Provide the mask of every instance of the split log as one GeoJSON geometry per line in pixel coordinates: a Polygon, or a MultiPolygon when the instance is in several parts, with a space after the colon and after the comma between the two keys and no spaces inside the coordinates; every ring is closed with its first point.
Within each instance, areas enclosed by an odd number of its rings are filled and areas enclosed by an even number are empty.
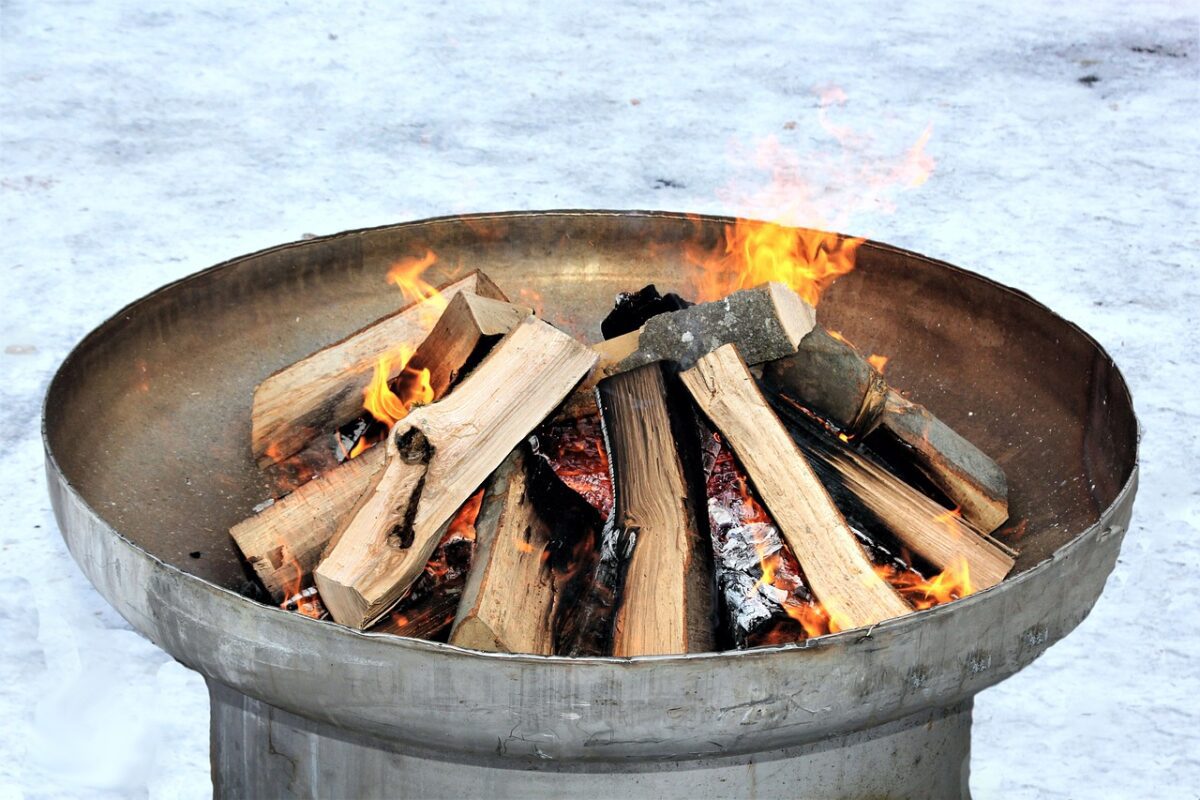
{"type": "Polygon", "coordinates": [[[594,555],[601,525],[600,516],[584,499],[561,483],[545,460],[522,446],[514,451],[491,478],[476,526],[476,552],[449,639],[451,644],[485,651],[553,655],[555,620],[564,601],[573,602],[571,587],[575,573],[585,566],[578,561],[594,555]]]}
{"type": "Polygon", "coordinates": [[[482,358],[494,343],[532,313],[529,308],[510,304],[503,301],[480,296],[463,291],[452,298],[433,329],[412,355],[404,371],[405,376],[428,369],[429,386],[435,399],[443,397],[458,378],[482,358]]]}
{"type": "Polygon", "coordinates": [[[878,430],[886,433],[905,446],[912,455],[914,465],[958,506],[964,516],[982,530],[989,533],[999,528],[1008,518],[1007,481],[1004,473],[997,463],[922,406],[906,399],[894,390],[889,390],[878,430]]]}
{"type": "Polygon", "coordinates": [[[854,347],[818,327],[804,337],[795,353],[762,365],[762,375],[767,391],[809,408],[852,436],[863,437],[880,426],[905,445],[918,469],[962,510],[963,515],[982,531],[992,532],[1007,519],[1007,484],[1003,471],[994,461],[919,405],[908,401],[896,392],[854,347]]]}
{"type": "Polygon", "coordinates": [[[241,551],[275,601],[282,602],[287,594],[309,576],[320,560],[327,544],[342,522],[372,485],[384,465],[384,448],[376,447],[312,479],[284,498],[275,501],[258,513],[231,527],[230,532],[241,551]]]}
{"type": "Polygon", "coordinates": [[[776,410],[787,423],[793,437],[828,490],[835,495],[844,494],[848,502],[858,505],[887,529],[899,543],[940,571],[956,568],[965,563],[969,571],[971,585],[977,591],[1001,583],[1014,566],[1015,560],[1009,549],[977,530],[969,523],[913,488],[867,455],[839,443],[812,429],[811,423],[791,409],[776,406],[776,410]]]}
{"type": "Polygon", "coordinates": [[[849,526],[776,415],[772,411],[735,347],[727,344],[700,358],[694,367],[681,374],[682,380],[703,412],[729,443],[799,562],[812,589],[838,629],[855,628],[910,613],[912,609],[876,573],[849,526]]]}
{"type": "Polygon", "coordinates": [[[528,317],[500,342],[468,377],[446,399],[418,408],[397,423],[387,440],[387,463],[379,479],[342,530],[335,545],[313,574],[330,614],[338,621],[359,628],[367,627],[390,609],[410,587],[439,539],[439,531],[451,515],[526,436],[567,396],[594,364],[598,356],[566,334],[533,317],[528,317]]]}
{"type": "MultiPolygon", "coordinates": [[[[364,388],[368,387],[379,357],[389,357],[395,365],[395,374],[399,374],[401,352],[411,353],[433,328],[442,307],[435,300],[427,300],[406,307],[271,375],[256,388],[252,408],[252,451],[260,466],[265,467],[300,451],[310,439],[321,433],[331,433],[361,413],[364,388]]],[[[508,300],[503,293],[480,271],[439,288],[444,303],[460,293],[467,293],[502,301],[508,300]]]]}
{"type": "Polygon", "coordinates": [[[616,530],[617,551],[630,551],[613,624],[613,656],[677,654],[712,650],[714,639],[714,600],[711,546],[704,512],[698,505],[703,495],[695,421],[683,393],[669,386],[663,364],[652,363],[599,382],[597,392],[613,479],[614,509],[608,525],[616,530]]]}

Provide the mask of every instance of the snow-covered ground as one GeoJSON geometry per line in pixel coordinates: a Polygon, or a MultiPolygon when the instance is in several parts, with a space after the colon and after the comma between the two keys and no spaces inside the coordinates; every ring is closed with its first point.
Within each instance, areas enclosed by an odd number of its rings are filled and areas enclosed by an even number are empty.
{"type": "Polygon", "coordinates": [[[938,164],[927,184],[895,196],[895,213],[857,213],[843,227],[958,263],[1025,290],[1093,333],[1115,356],[1131,384],[1144,430],[1141,491],[1120,564],[1091,617],[1033,666],[977,699],[972,784],[977,798],[1200,797],[1200,511],[1196,397],[1200,162],[1197,4],[1103,0],[1074,4],[909,2],[815,9],[757,3],[651,4],[435,4],[264,3],[6,1],[0,4],[0,184],[4,235],[0,241],[0,478],[5,486],[0,528],[0,797],[203,797],[210,793],[206,694],[201,680],[134,633],[95,593],[72,562],[55,528],[42,476],[38,406],[51,373],[73,343],[118,307],[161,284],[234,255],[316,233],[468,210],[575,207],[743,211],[730,178],[752,179],[735,161],[768,135],[795,154],[817,196],[839,204],[846,164],[811,156],[842,151],[818,118],[818,91],[840,86],[848,100],[827,109],[830,121],[876,137],[847,139],[852,151],[898,155],[932,123],[927,151],[938,164]]]}

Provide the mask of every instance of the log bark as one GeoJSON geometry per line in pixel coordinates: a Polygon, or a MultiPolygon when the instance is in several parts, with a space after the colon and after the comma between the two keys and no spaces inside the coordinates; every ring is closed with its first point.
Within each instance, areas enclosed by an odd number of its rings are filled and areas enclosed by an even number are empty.
{"type": "MultiPolygon", "coordinates": [[[[299,452],[314,436],[332,432],[358,415],[362,410],[363,391],[371,380],[377,361],[384,356],[391,357],[399,374],[399,357],[402,350],[411,353],[434,327],[444,306],[431,300],[408,306],[271,375],[256,388],[252,408],[252,452],[261,467],[265,467],[299,452]]],[[[449,300],[462,292],[502,301],[508,298],[480,271],[439,288],[443,299],[449,300]]]]}
{"type": "Polygon", "coordinates": [[[613,626],[613,656],[660,655],[710,651],[714,641],[714,600],[711,547],[704,510],[698,506],[703,497],[696,428],[684,395],[669,387],[663,364],[653,363],[599,382],[597,392],[613,479],[614,509],[609,524],[616,532],[617,549],[630,551],[613,626]]]}
{"type": "Polygon", "coordinates": [[[570,601],[573,576],[594,551],[601,523],[598,513],[574,492],[561,484],[545,460],[521,446],[493,473],[476,526],[476,552],[450,636],[450,644],[486,651],[549,655],[555,653],[555,621],[564,600],[570,601]]]}
{"type": "Polygon", "coordinates": [[[925,407],[909,402],[896,392],[853,346],[817,327],[803,339],[794,354],[763,364],[762,377],[769,392],[805,406],[855,437],[863,437],[880,426],[905,446],[915,466],[962,510],[963,515],[982,531],[991,533],[1007,519],[1007,483],[1002,469],[993,460],[930,413],[925,407]]]}
{"type": "Polygon", "coordinates": [[[981,530],[989,533],[999,528],[1008,518],[1007,483],[1006,476],[998,464],[919,404],[911,402],[892,389],[887,396],[879,428],[907,447],[913,458],[913,464],[952,501],[959,507],[963,516],[981,530]]]}
{"type": "Polygon", "coordinates": [[[976,590],[988,588],[1001,582],[1013,568],[1015,560],[1010,550],[979,531],[969,523],[910,486],[866,454],[836,442],[813,430],[810,424],[785,408],[777,408],[796,441],[830,492],[844,492],[890,532],[899,543],[939,571],[957,568],[964,562],[967,566],[972,587],[976,590]]]}
{"type": "Polygon", "coordinates": [[[660,360],[674,361],[686,369],[701,356],[725,344],[736,344],[746,361],[752,365],[794,354],[799,344],[815,325],[815,310],[784,284],[772,282],[754,288],[734,292],[722,300],[693,306],[682,310],[651,317],[639,331],[637,351],[620,362],[617,372],[660,360]]]}
{"type": "Polygon", "coordinates": [[[531,316],[517,326],[447,398],[417,409],[396,424],[387,441],[387,464],[379,480],[347,523],[334,546],[313,575],[333,619],[358,628],[369,626],[397,602],[414,581],[439,538],[439,531],[453,513],[534,427],[553,411],[593,366],[598,356],[574,339],[531,316]]]}
{"type": "Polygon", "coordinates": [[[755,383],[747,367],[734,346],[728,344],[699,359],[694,367],[680,375],[699,407],[731,446],[762,500],[796,556],[813,591],[830,616],[832,626],[841,629],[860,627],[909,613],[913,610],[879,577],[843,517],[755,383]]]}

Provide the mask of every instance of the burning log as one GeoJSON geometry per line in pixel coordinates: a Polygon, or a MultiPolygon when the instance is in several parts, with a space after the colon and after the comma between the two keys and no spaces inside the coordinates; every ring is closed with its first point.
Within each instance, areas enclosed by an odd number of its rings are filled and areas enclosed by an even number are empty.
{"type": "Polygon", "coordinates": [[[439,531],[457,508],[505,458],[569,393],[591,368],[598,357],[573,338],[530,316],[506,336],[468,377],[445,399],[417,409],[396,424],[387,441],[387,463],[375,487],[366,495],[313,575],[333,619],[360,629],[371,624],[399,600],[415,580],[440,537],[439,531]]]}
{"type": "Polygon", "coordinates": [[[798,560],[813,591],[829,613],[831,621],[838,629],[855,628],[910,613],[912,609],[876,573],[843,517],[757,387],[755,381],[734,346],[724,345],[698,360],[695,366],[681,374],[682,380],[703,412],[730,444],[798,560]]]}
{"type": "Polygon", "coordinates": [[[241,551],[273,598],[282,603],[289,590],[309,576],[320,560],[327,544],[342,522],[370,487],[384,464],[384,448],[374,448],[301,486],[295,491],[232,527],[230,532],[241,551]]]}
{"type": "Polygon", "coordinates": [[[937,569],[944,571],[966,565],[973,588],[977,590],[999,584],[1016,563],[1007,548],[977,530],[969,523],[910,486],[868,456],[812,430],[810,423],[788,408],[776,408],[787,422],[793,437],[828,490],[846,502],[860,506],[862,510],[879,521],[905,547],[937,569]]]}
{"type": "MultiPolygon", "coordinates": [[[[339,342],[323,349],[271,375],[256,388],[253,402],[251,444],[253,454],[262,468],[299,452],[316,434],[333,431],[361,414],[363,393],[380,358],[388,358],[397,372],[388,376],[393,379],[404,365],[400,355],[410,353],[434,327],[441,307],[435,300],[427,300],[409,306],[362,329],[339,342]]],[[[508,299],[482,272],[475,272],[438,290],[447,301],[462,292],[502,301],[508,299]]]]}
{"type": "Polygon", "coordinates": [[[595,552],[602,520],[592,506],[560,482],[544,458],[521,447],[514,451],[492,476],[476,526],[477,550],[450,637],[450,643],[479,650],[548,655],[554,653],[554,623],[563,602],[573,603],[572,579],[595,552]]]}
{"type": "Polygon", "coordinates": [[[605,535],[613,539],[613,551],[628,558],[613,627],[613,654],[619,656],[674,654],[711,650],[714,642],[711,546],[704,513],[696,507],[703,494],[699,473],[696,427],[688,405],[670,385],[663,366],[655,362],[601,381],[597,388],[606,445],[613,475],[614,509],[605,535]]]}
{"type": "Polygon", "coordinates": [[[817,327],[802,340],[797,351],[792,355],[764,364],[761,372],[768,391],[813,410],[853,436],[862,437],[879,426],[904,445],[916,466],[962,510],[963,516],[985,533],[997,529],[1007,518],[1007,484],[1003,471],[995,462],[921,406],[907,400],[887,385],[882,375],[852,346],[817,327]]]}

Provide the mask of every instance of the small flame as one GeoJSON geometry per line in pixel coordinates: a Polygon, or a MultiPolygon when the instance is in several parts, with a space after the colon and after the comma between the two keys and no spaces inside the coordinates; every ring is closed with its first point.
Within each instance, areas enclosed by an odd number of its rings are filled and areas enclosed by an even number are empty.
{"type": "Polygon", "coordinates": [[[878,372],[882,373],[890,358],[886,356],[875,354],[871,354],[867,359],[871,366],[878,372]]]}
{"type": "Polygon", "coordinates": [[[948,568],[930,579],[921,578],[916,572],[910,571],[901,572],[889,565],[880,565],[875,567],[877,573],[892,585],[895,590],[917,610],[923,610],[958,599],[965,597],[975,592],[970,577],[969,567],[964,557],[959,559],[948,568]]]}
{"type": "Polygon", "coordinates": [[[427,250],[423,257],[401,258],[390,267],[386,277],[387,282],[396,285],[402,292],[406,301],[412,303],[432,300],[436,302],[441,299],[442,305],[439,311],[444,309],[445,301],[435,287],[424,280],[422,276],[427,269],[437,262],[437,255],[431,250],[427,250]]]}
{"type": "Polygon", "coordinates": [[[318,619],[325,615],[319,598],[314,587],[304,588],[304,571],[298,560],[287,544],[280,537],[279,542],[279,553],[283,563],[290,568],[290,575],[284,587],[284,599],[279,606],[285,609],[292,610],[311,618],[318,619]]]}
{"type": "Polygon", "coordinates": [[[430,382],[430,373],[428,369],[413,369],[406,366],[414,351],[408,348],[402,348],[395,360],[399,365],[397,385],[401,388],[402,396],[393,391],[390,384],[393,359],[388,356],[381,356],[377,361],[371,382],[364,391],[364,408],[379,422],[390,427],[406,416],[415,405],[433,402],[434,395],[430,382]]]}

